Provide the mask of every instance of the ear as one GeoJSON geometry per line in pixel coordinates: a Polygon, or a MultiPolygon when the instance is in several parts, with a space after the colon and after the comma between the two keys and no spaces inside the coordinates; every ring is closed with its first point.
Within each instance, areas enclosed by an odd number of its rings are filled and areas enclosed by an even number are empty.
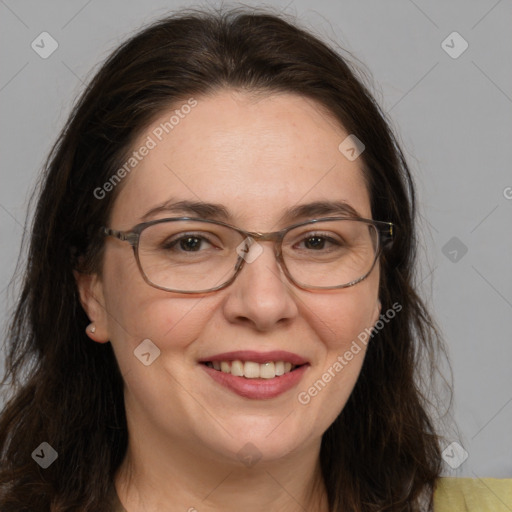
{"type": "Polygon", "coordinates": [[[95,327],[94,333],[90,329],[86,329],[86,334],[94,341],[100,343],[104,343],[109,341],[107,316],[103,291],[103,283],[97,274],[89,274],[81,273],[75,270],[74,275],[78,290],[81,304],[88,317],[95,327]]]}

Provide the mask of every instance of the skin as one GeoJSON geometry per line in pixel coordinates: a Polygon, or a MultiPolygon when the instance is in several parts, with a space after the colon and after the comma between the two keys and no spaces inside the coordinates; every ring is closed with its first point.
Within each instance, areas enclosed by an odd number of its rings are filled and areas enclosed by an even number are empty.
{"type": "MultiPolygon", "coordinates": [[[[291,285],[278,266],[270,242],[262,242],[263,254],[245,267],[231,286],[210,294],[186,295],[157,290],[142,279],[129,244],[107,237],[102,275],[77,276],[82,302],[97,331],[87,334],[97,343],[111,342],[125,382],[125,399],[129,433],[129,449],[115,480],[118,495],[128,511],[219,511],[236,510],[327,511],[326,493],[318,470],[321,436],[342,410],[358,378],[365,352],[364,347],[306,406],[298,402],[297,393],[306,390],[346,352],[359,333],[373,326],[380,315],[378,264],[367,278],[353,287],[332,291],[306,291],[291,285]],[[297,353],[311,363],[297,387],[269,401],[243,398],[216,383],[198,364],[198,359],[212,354],[241,349],[264,351],[281,349],[297,353]],[[147,337],[162,351],[153,364],[144,367],[132,352],[147,337]],[[250,468],[241,463],[236,454],[249,442],[256,447],[262,458],[250,468]]],[[[286,226],[278,222],[285,209],[318,200],[346,201],[364,218],[371,218],[370,202],[362,171],[362,160],[348,161],[337,148],[348,134],[313,101],[293,94],[254,95],[227,90],[197,99],[198,105],[156,146],[124,181],[111,213],[110,226],[123,231],[134,227],[148,210],[171,198],[224,204],[231,216],[230,223],[252,231],[275,231],[286,226]]],[[[133,146],[137,149],[159,124],[170,118],[172,111],[162,113],[133,146]]],[[[161,212],[152,219],[180,215],[161,212]]]]}

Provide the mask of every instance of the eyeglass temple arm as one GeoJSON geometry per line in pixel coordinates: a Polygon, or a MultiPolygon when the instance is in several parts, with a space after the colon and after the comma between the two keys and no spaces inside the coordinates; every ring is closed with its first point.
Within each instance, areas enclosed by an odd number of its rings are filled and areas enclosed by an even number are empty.
{"type": "Polygon", "coordinates": [[[138,238],[138,233],[120,231],[105,227],[101,229],[102,234],[106,236],[111,236],[117,238],[122,241],[126,241],[133,245],[137,242],[138,238]]]}
{"type": "Polygon", "coordinates": [[[394,240],[394,224],[391,223],[387,223],[385,227],[385,228],[380,230],[382,242],[383,245],[386,245],[391,244],[394,240]]]}

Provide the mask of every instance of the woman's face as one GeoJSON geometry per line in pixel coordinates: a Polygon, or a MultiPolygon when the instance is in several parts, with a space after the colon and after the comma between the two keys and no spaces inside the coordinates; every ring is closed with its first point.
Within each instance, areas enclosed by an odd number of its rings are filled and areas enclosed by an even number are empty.
{"type": "MultiPolygon", "coordinates": [[[[238,460],[246,456],[273,460],[303,450],[317,451],[322,435],[343,408],[355,384],[364,358],[365,346],[357,337],[377,321],[380,311],[378,295],[379,270],[377,265],[365,280],[351,287],[331,291],[306,291],[291,284],[278,266],[271,242],[259,242],[264,252],[246,265],[231,286],[209,294],[187,295],[163,291],[148,285],[139,272],[130,244],[110,237],[106,241],[102,278],[94,278],[82,297],[97,332],[88,335],[100,342],[111,340],[125,382],[125,402],[130,432],[145,437],[143,443],[196,453],[200,445],[202,455],[220,461],[238,460]],[[298,376],[251,381],[243,377],[228,376],[225,384],[203,363],[230,352],[249,351],[257,354],[223,355],[221,359],[304,361],[298,376]],[[286,378],[290,384],[283,387],[277,386],[278,379],[286,378]],[[289,354],[265,354],[283,350],[289,354]]],[[[154,121],[133,147],[141,159],[126,178],[113,207],[109,226],[117,230],[128,230],[142,221],[191,215],[190,211],[160,210],[145,218],[147,212],[167,202],[179,201],[213,203],[224,207],[229,223],[249,231],[272,232],[314,216],[280,220],[288,210],[315,202],[346,202],[362,217],[371,218],[369,195],[362,176],[362,162],[359,158],[350,162],[337,147],[348,135],[315,102],[293,94],[274,94],[256,99],[246,93],[223,91],[209,97],[197,97],[195,107],[180,109],[180,104],[154,121]],[[138,150],[149,142],[148,135],[156,145],[145,151],[138,150]],[[178,109],[171,130],[166,123],[178,109]]]]}

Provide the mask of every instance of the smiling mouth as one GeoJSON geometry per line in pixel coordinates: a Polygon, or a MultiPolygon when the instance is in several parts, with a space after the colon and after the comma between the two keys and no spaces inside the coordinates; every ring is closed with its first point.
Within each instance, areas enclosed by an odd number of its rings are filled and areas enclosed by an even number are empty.
{"type": "Polygon", "coordinates": [[[272,379],[289,373],[304,365],[295,365],[289,362],[283,361],[272,361],[261,364],[253,361],[248,361],[234,360],[232,361],[208,361],[201,363],[211,368],[220,372],[230,374],[234,376],[243,377],[247,379],[272,379]]]}

